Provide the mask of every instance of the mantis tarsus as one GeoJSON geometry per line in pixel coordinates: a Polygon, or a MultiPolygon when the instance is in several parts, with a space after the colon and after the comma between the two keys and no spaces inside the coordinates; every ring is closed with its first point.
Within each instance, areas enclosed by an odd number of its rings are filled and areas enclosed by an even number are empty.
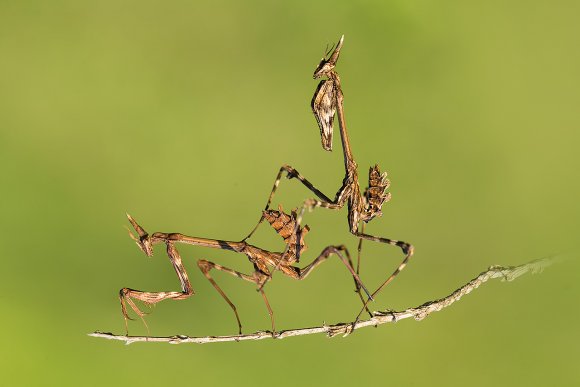
{"type": "MultiPolygon", "coordinates": [[[[336,210],[341,209],[346,203],[348,210],[348,222],[350,232],[359,238],[359,253],[361,248],[362,240],[369,240],[397,246],[403,251],[404,258],[396,269],[371,295],[355,319],[356,322],[371,300],[404,269],[413,254],[414,249],[412,245],[402,241],[371,235],[364,232],[364,225],[376,217],[382,215],[381,209],[383,204],[390,199],[390,194],[385,192],[390,184],[385,173],[381,173],[377,164],[369,169],[369,186],[365,191],[364,196],[361,192],[358,177],[357,165],[351,150],[344,114],[343,95],[339,77],[335,70],[336,65],[344,39],[343,35],[340,40],[328,58],[323,57],[313,74],[314,79],[325,77],[319,84],[312,99],[311,106],[319,126],[323,148],[328,151],[332,150],[333,125],[335,112],[337,114],[344,157],[345,175],[342,185],[332,200],[319,190],[295,169],[288,165],[283,165],[280,169],[265,207],[265,212],[269,209],[284,172],[288,179],[296,178],[315,195],[316,199],[306,199],[297,215],[296,230],[298,230],[305,211],[320,207],[336,210]]],[[[265,218],[262,216],[255,227],[244,240],[249,239],[265,218]]],[[[357,273],[360,263],[360,255],[357,264],[357,273]]],[[[270,279],[271,273],[266,279],[270,279]]],[[[264,287],[265,281],[260,288],[264,287]]]]}

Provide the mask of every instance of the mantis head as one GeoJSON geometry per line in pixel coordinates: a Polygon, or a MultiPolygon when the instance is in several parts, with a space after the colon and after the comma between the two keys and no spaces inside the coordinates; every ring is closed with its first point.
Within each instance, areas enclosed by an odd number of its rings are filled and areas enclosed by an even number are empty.
{"type": "Polygon", "coordinates": [[[342,47],[344,39],[344,35],[342,35],[338,43],[330,55],[330,56],[326,55],[321,61],[315,70],[313,76],[314,80],[324,76],[327,76],[334,68],[338,59],[340,51],[342,47]],[[328,60],[326,57],[328,56],[328,60]]]}
{"type": "Polygon", "coordinates": [[[338,77],[334,72],[334,68],[338,59],[344,38],[344,34],[330,55],[324,56],[316,69],[313,76],[316,79],[325,76],[329,78],[320,82],[311,101],[311,107],[320,129],[321,138],[323,149],[330,151],[332,150],[333,127],[333,122],[337,107],[338,77]]]}
{"type": "Polygon", "coordinates": [[[126,214],[129,221],[139,236],[135,236],[128,228],[130,238],[135,241],[138,246],[147,256],[151,257],[153,254],[152,242],[150,237],[146,231],[128,214],[126,214]]]}

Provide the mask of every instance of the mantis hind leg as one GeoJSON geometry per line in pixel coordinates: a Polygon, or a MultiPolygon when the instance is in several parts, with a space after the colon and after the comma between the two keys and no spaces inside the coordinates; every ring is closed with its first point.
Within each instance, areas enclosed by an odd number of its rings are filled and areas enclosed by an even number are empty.
{"type": "MultiPolygon", "coordinates": [[[[212,262],[205,260],[198,260],[198,266],[204,275],[216,290],[228,304],[234,313],[237,321],[240,335],[242,334],[242,324],[236,307],[225,293],[214,280],[210,274],[210,270],[214,269],[225,272],[249,282],[258,284],[263,274],[256,272],[252,275],[248,275],[212,262]]],[[[275,332],[274,315],[264,291],[260,289],[263,298],[270,316],[273,334],[275,332]]]]}
{"type": "MultiPolygon", "coordinates": [[[[399,247],[402,251],[405,256],[401,262],[392,274],[371,294],[373,298],[401,272],[405,268],[408,263],[414,252],[414,247],[409,243],[397,240],[381,237],[374,236],[367,234],[363,232],[356,232],[353,234],[361,239],[361,244],[363,239],[374,241],[391,245],[399,247]]],[[[356,316],[355,323],[359,320],[360,316],[364,311],[367,307],[369,300],[367,300],[358,315],[356,316]]]]}

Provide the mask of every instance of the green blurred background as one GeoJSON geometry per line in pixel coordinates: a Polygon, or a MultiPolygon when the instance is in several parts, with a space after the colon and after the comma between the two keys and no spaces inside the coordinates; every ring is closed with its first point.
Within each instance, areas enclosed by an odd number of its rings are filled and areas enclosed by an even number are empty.
{"type": "MultiPolygon", "coordinates": [[[[368,166],[378,162],[391,178],[393,200],[384,207],[385,216],[369,225],[368,232],[411,242],[417,247],[412,263],[372,306],[377,309],[410,307],[445,295],[492,264],[516,264],[565,251],[578,251],[580,102],[579,2],[567,1],[358,1],[266,1],[0,1],[0,260],[0,330],[3,334],[0,352],[0,385],[151,385],[155,384],[262,385],[572,385],[580,383],[579,283],[577,255],[537,276],[526,276],[512,283],[490,283],[452,307],[421,322],[408,321],[358,331],[347,339],[309,336],[284,340],[204,345],[124,344],[87,337],[92,330],[125,331],[116,293],[124,286],[150,290],[178,290],[179,283],[161,247],[151,260],[143,255],[126,235],[126,210],[149,231],[178,231],[193,235],[238,240],[245,236],[259,216],[280,164],[290,163],[328,194],[333,196],[342,180],[342,158],[337,135],[333,153],[323,152],[309,102],[317,83],[310,77],[327,44],[346,34],[338,70],[342,78],[353,150],[365,181],[368,166]]],[[[277,275],[267,290],[281,330],[351,320],[360,306],[347,272],[337,260],[328,261],[302,283],[277,275]]],[[[201,257],[250,273],[251,266],[243,255],[186,246],[180,249],[197,295],[185,301],[160,303],[147,318],[152,335],[222,335],[236,332],[234,316],[194,263],[201,257]]],[[[309,249],[305,262],[328,244],[346,243],[354,251],[357,240],[347,232],[346,214],[319,210],[307,216],[309,249]]],[[[246,333],[269,328],[269,317],[253,285],[216,273],[217,280],[238,306],[246,333]]],[[[398,249],[366,243],[362,275],[371,288],[377,285],[401,260],[398,249]]],[[[283,181],[278,198],[289,210],[311,195],[294,182],[283,181]]],[[[284,247],[278,236],[264,226],[253,242],[276,251],[284,247]]],[[[129,324],[131,334],[147,333],[138,320],[129,324]]]]}

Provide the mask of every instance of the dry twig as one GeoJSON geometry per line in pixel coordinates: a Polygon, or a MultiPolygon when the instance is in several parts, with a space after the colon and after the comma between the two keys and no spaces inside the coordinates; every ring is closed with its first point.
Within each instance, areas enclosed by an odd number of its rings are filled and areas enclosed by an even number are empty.
{"type": "Polygon", "coordinates": [[[367,320],[358,321],[354,326],[350,323],[341,323],[333,325],[324,325],[319,327],[303,328],[281,331],[274,334],[269,331],[262,331],[249,334],[226,336],[191,337],[183,335],[164,337],[133,336],[121,335],[96,331],[88,336],[123,341],[127,344],[138,342],[165,342],[173,344],[188,343],[196,343],[201,344],[219,342],[268,339],[269,338],[280,339],[288,337],[320,333],[326,333],[329,338],[341,334],[345,336],[349,334],[354,330],[370,326],[376,326],[391,322],[395,322],[411,317],[418,321],[423,319],[432,313],[449,306],[484,283],[491,279],[500,278],[505,281],[511,281],[530,271],[534,273],[540,272],[555,261],[554,257],[532,261],[518,266],[493,266],[447,296],[437,300],[427,302],[417,307],[399,311],[374,312],[374,317],[367,320]]]}

